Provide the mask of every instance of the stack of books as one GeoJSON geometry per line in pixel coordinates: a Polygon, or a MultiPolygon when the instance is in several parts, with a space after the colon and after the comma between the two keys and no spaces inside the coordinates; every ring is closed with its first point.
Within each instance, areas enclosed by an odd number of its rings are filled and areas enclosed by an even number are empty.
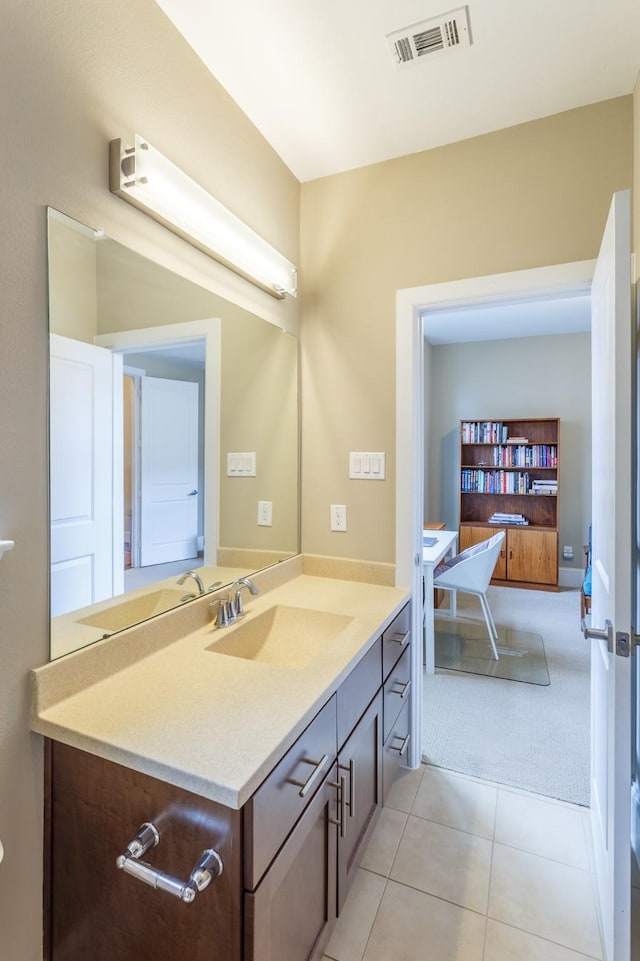
{"type": "Polygon", "coordinates": [[[526,526],[530,523],[522,514],[514,513],[495,512],[488,520],[488,523],[504,526],[508,525],[521,526],[526,526]]]}
{"type": "Polygon", "coordinates": [[[558,483],[557,479],[541,480],[534,479],[532,483],[531,490],[530,492],[534,494],[549,495],[558,495],[558,483]]]}

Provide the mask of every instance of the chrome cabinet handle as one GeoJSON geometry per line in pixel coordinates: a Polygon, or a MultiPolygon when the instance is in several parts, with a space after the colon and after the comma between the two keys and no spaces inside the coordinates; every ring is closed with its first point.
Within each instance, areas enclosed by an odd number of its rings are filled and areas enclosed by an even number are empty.
{"type": "Polygon", "coordinates": [[[352,757],[347,765],[338,764],[340,770],[348,771],[349,775],[349,799],[345,802],[347,807],[349,808],[349,817],[352,818],[355,816],[355,804],[354,800],[355,788],[355,763],[352,757]]]}
{"type": "Polygon", "coordinates": [[[300,763],[313,765],[314,769],[309,776],[306,781],[302,781],[291,778],[287,778],[287,782],[300,788],[298,793],[301,798],[305,797],[320,776],[329,759],[328,755],[324,754],[319,761],[303,758],[300,763]]]}
{"type": "Polygon", "coordinates": [[[403,690],[396,690],[392,687],[388,693],[399,695],[403,700],[408,693],[411,687],[411,680],[403,682],[396,680],[393,685],[397,685],[403,690]]]}
{"type": "Polygon", "coordinates": [[[187,903],[193,902],[197,894],[206,889],[210,882],[220,876],[223,871],[223,863],[219,854],[214,849],[205,849],[190,874],[188,881],[184,882],[165,873],[140,859],[147,850],[158,845],[160,840],[159,830],[150,822],[145,822],[123,852],[116,860],[117,868],[158,890],[164,891],[187,903]]]}
{"type": "Polygon", "coordinates": [[[345,806],[346,804],[346,793],[345,776],[341,775],[339,781],[333,781],[329,782],[329,786],[336,788],[338,792],[339,806],[339,818],[329,818],[329,823],[339,826],[340,832],[340,837],[344,838],[345,834],[346,814],[345,806]]]}
{"type": "Polygon", "coordinates": [[[398,740],[402,741],[401,746],[397,747],[390,744],[389,749],[397,752],[401,757],[406,751],[411,738],[411,734],[407,734],[403,739],[400,735],[393,735],[392,740],[398,740]]]}
{"type": "Polygon", "coordinates": [[[411,634],[410,629],[404,633],[397,632],[387,639],[391,642],[399,644],[400,646],[404,646],[410,638],[411,634]]]}

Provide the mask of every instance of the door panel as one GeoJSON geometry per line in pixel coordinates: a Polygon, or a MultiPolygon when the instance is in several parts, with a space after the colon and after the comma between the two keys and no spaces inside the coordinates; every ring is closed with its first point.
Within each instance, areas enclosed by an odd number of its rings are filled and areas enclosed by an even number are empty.
{"type": "Polygon", "coordinates": [[[546,584],[557,584],[557,532],[553,531],[507,529],[507,571],[509,580],[546,584]]]}
{"type": "MultiPolygon", "coordinates": [[[[502,529],[498,527],[490,529],[486,527],[460,526],[459,539],[460,551],[490,538],[493,534],[502,529]]],[[[505,541],[504,543],[497,560],[492,577],[496,579],[503,580],[507,579],[507,573],[506,558],[507,554],[505,541]]]]}
{"type": "Polygon", "coordinates": [[[112,472],[112,356],[109,350],[56,335],[50,337],[50,452],[51,542],[51,614],[57,616],[113,596],[113,548],[112,539],[113,507],[112,472]]]}
{"type": "Polygon", "coordinates": [[[383,696],[380,690],[340,752],[338,758],[338,780],[344,779],[346,795],[342,810],[344,818],[344,828],[341,832],[338,848],[338,912],[342,909],[351,883],[356,872],[365,846],[373,831],[382,803],[382,728],[383,696]]]}
{"type": "Polygon", "coordinates": [[[198,385],[194,383],[144,376],[141,380],[141,455],[140,564],[144,566],[195,557],[197,552],[198,483],[198,385]]]}
{"type": "MultiPolygon", "coordinates": [[[[629,635],[631,627],[633,541],[632,536],[632,377],[633,361],[630,299],[630,194],[624,190],[613,197],[592,286],[592,627],[604,630],[608,620],[612,625],[610,636],[614,650],[617,633],[629,635]]],[[[610,652],[608,639],[591,635],[592,712],[591,816],[599,897],[607,961],[628,961],[630,954],[630,810],[631,770],[631,658],[610,652]]]]}

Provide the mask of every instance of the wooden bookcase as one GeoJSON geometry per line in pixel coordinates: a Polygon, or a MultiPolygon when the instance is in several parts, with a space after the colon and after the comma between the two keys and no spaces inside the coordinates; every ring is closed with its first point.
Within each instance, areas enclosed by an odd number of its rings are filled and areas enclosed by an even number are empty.
{"type": "Polygon", "coordinates": [[[460,525],[459,550],[486,539],[498,530],[504,530],[506,534],[503,551],[496,565],[492,584],[548,590],[558,590],[558,537],[559,505],[558,489],[560,463],[559,418],[531,418],[494,421],[466,419],[460,422],[459,518],[460,525]],[[489,521],[494,514],[521,515],[529,522],[525,525],[489,521]]]}

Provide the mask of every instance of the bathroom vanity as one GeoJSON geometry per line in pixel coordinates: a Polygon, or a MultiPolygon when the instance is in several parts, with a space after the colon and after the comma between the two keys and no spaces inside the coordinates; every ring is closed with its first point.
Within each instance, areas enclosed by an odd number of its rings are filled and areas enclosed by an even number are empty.
{"type": "Polygon", "coordinates": [[[48,811],[47,958],[51,961],[176,961],[307,961],[320,959],[384,800],[409,744],[410,607],[406,590],[300,574],[250,600],[245,618],[228,629],[213,629],[205,600],[163,615],[34,672],[33,728],[47,737],[48,811]],[[130,843],[144,824],[148,847],[130,843]]]}

